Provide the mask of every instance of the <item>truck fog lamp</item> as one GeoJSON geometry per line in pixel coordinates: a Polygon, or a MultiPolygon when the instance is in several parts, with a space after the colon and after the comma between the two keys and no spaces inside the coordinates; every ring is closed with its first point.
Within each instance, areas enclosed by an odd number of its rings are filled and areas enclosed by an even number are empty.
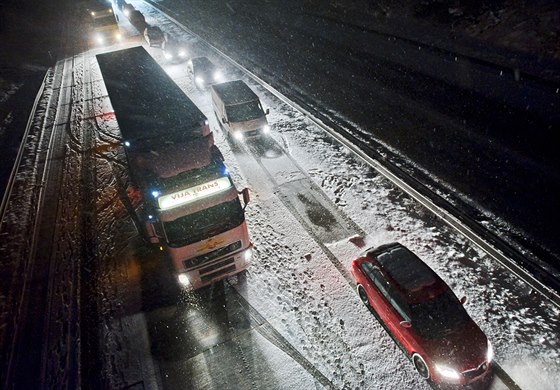
{"type": "Polygon", "coordinates": [[[246,262],[249,262],[251,260],[252,256],[252,249],[249,249],[245,251],[244,257],[246,262]]]}

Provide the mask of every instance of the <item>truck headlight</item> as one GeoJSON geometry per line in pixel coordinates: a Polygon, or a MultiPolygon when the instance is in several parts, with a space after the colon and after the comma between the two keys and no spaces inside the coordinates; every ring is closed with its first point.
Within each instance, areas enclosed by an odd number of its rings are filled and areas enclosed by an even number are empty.
{"type": "Polygon", "coordinates": [[[191,283],[187,275],[188,274],[179,274],[178,276],[178,280],[181,286],[187,288],[191,286],[191,283]]]}
{"type": "Polygon", "coordinates": [[[244,254],[244,258],[246,262],[250,262],[250,261],[252,257],[252,249],[250,248],[246,250],[244,254]]]}
{"type": "Polygon", "coordinates": [[[186,57],[187,54],[185,50],[180,50],[179,53],[179,57],[183,58],[186,57]]]}
{"type": "Polygon", "coordinates": [[[117,33],[116,36],[115,35],[117,41],[121,41],[122,39],[122,35],[121,33],[117,33]]]}
{"type": "Polygon", "coordinates": [[[213,76],[215,82],[216,81],[220,81],[222,78],[222,73],[220,71],[216,71],[213,76]]]}
{"type": "Polygon", "coordinates": [[[446,366],[440,365],[436,365],[435,367],[439,374],[443,377],[450,380],[456,381],[460,379],[460,373],[454,369],[446,366]]]}
{"type": "Polygon", "coordinates": [[[264,134],[268,134],[270,131],[270,127],[267,123],[267,125],[264,125],[262,129],[262,130],[264,134]]]}
{"type": "Polygon", "coordinates": [[[171,54],[168,52],[164,52],[164,56],[167,60],[171,60],[173,58],[172,54],[171,54]]]}
{"type": "Polygon", "coordinates": [[[235,131],[233,134],[234,138],[237,140],[241,140],[243,139],[243,135],[241,131],[235,131]]]}
{"type": "Polygon", "coordinates": [[[104,42],[103,36],[98,34],[99,35],[96,35],[95,39],[98,44],[103,44],[104,42]]]}
{"type": "Polygon", "coordinates": [[[195,79],[195,81],[196,83],[201,85],[204,84],[204,79],[202,77],[198,76],[195,79]]]}

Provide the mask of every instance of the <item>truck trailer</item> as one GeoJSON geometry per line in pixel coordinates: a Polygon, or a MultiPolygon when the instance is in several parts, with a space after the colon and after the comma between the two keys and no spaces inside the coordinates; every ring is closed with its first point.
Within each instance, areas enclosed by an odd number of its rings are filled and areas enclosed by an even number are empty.
{"type": "Polygon", "coordinates": [[[248,189],[238,191],[229,174],[221,153],[215,144],[207,118],[157,63],[142,46],[97,55],[97,59],[121,134],[131,179],[140,192],[142,201],[135,211],[143,227],[143,232],[152,243],[159,244],[172,261],[180,283],[187,288],[199,288],[240,272],[248,268],[252,252],[244,211],[249,199],[248,189]]]}

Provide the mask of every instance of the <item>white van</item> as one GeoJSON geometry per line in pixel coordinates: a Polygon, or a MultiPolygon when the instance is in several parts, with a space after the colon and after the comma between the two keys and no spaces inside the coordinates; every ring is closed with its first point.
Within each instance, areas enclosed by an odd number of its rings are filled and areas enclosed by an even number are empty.
{"type": "Polygon", "coordinates": [[[217,84],[211,85],[211,94],[214,111],[220,124],[228,133],[238,140],[250,137],[255,137],[268,134],[270,130],[266,117],[269,113],[269,110],[264,111],[257,95],[241,80],[236,80],[217,84]]]}

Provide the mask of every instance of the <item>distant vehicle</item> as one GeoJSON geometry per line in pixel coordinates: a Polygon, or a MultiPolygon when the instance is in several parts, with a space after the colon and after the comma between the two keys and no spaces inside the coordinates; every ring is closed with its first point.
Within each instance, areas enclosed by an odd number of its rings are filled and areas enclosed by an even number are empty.
{"type": "Polygon", "coordinates": [[[183,61],[187,59],[188,53],[187,45],[183,42],[179,41],[177,38],[169,37],[163,42],[162,47],[164,58],[169,62],[179,62],[183,61]]]}
{"type": "Polygon", "coordinates": [[[187,72],[191,75],[193,82],[197,88],[202,89],[206,89],[209,85],[220,82],[222,81],[223,77],[222,73],[219,68],[206,57],[195,57],[188,61],[187,66],[187,72]]]}
{"type": "Polygon", "coordinates": [[[147,26],[144,15],[139,11],[137,10],[132,10],[128,18],[131,23],[139,32],[143,32],[147,26]]]}
{"type": "Polygon", "coordinates": [[[482,379],[487,375],[493,356],[492,345],[483,332],[467,313],[463,306],[466,302],[466,296],[459,300],[443,280],[419,258],[415,254],[399,243],[391,243],[366,251],[352,262],[350,270],[356,282],[359,296],[363,302],[375,315],[382,325],[411,360],[419,374],[424,378],[438,384],[455,384],[464,385],[482,379]]]}
{"type": "Polygon", "coordinates": [[[151,47],[156,46],[161,48],[165,40],[165,36],[163,32],[159,27],[155,26],[147,26],[144,31],[144,36],[147,42],[150,46],[151,47]]]}
{"type": "Polygon", "coordinates": [[[212,102],[215,114],[220,124],[225,131],[237,140],[241,140],[248,137],[255,137],[269,134],[270,130],[266,117],[269,113],[269,110],[264,111],[257,95],[241,80],[232,81],[211,85],[212,102]]]}
{"type": "Polygon", "coordinates": [[[126,3],[122,5],[122,11],[125,16],[130,19],[131,13],[136,10],[135,9],[133,5],[128,3],[126,3]]]}
{"type": "Polygon", "coordinates": [[[112,44],[122,40],[122,35],[119,29],[118,21],[111,6],[90,10],[90,14],[93,28],[94,40],[97,44],[102,45],[112,44]]]}

